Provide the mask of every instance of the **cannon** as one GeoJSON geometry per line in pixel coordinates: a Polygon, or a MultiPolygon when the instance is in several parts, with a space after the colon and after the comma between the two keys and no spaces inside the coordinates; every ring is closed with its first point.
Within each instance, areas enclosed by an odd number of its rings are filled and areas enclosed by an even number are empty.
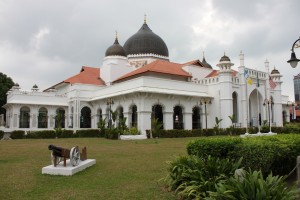
{"type": "Polygon", "coordinates": [[[72,166],[76,166],[79,164],[80,160],[86,160],[87,156],[86,152],[86,148],[85,146],[82,150],[82,153],[80,153],[79,148],[78,146],[70,148],[72,149],[70,150],[65,148],[59,147],[56,146],[51,144],[51,145],[48,146],[48,149],[51,150],[51,161],[55,168],[62,160],[63,158],[64,162],[64,166],[66,167],[66,159],[70,158],[70,164],[71,162],[72,166]]]}

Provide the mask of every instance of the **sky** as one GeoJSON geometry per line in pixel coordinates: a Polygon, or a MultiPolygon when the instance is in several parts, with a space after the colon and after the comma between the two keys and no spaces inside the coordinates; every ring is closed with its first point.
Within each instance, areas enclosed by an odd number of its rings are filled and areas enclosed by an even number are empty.
{"type": "MultiPolygon", "coordinates": [[[[203,51],[207,62],[217,69],[216,65],[225,52],[234,64],[233,69],[237,70],[240,63],[239,56],[241,50],[245,56],[245,66],[254,69],[265,71],[264,62],[268,59],[271,71],[274,67],[282,74],[282,94],[289,95],[290,100],[294,100],[293,76],[300,74],[300,65],[293,69],[287,62],[290,58],[292,44],[300,37],[300,30],[299,22],[300,16],[299,8],[300,0],[225,0],[153,0],[149,1],[139,0],[84,0],[0,0],[0,71],[13,79],[13,81],[19,84],[22,90],[30,90],[35,83],[40,89],[44,90],[78,73],[82,66],[101,67],[106,49],[113,44],[115,37],[115,31],[118,31],[119,44],[123,45],[130,36],[137,32],[142,25],[146,13],[148,26],[165,41],[168,47],[170,61],[180,63],[203,58],[203,51]]],[[[300,48],[296,48],[295,53],[300,59],[300,48]]]]}

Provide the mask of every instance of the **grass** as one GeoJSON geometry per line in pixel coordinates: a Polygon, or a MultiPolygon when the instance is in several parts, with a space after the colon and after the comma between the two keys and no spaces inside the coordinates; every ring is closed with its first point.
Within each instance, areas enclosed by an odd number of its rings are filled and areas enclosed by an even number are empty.
{"type": "Polygon", "coordinates": [[[110,140],[99,138],[77,138],[75,139],[58,139],[20,140],[0,141],[0,199],[90,199],[103,199],[107,200],[112,199],[116,200],[121,199],[143,199],[156,200],[175,199],[174,194],[166,191],[159,180],[167,175],[167,166],[166,161],[172,160],[179,155],[186,155],[186,143],[195,138],[165,139],[155,139],[139,141],[130,141],[110,140]],[[45,175],[41,174],[42,167],[50,165],[50,152],[48,148],[49,143],[66,148],[70,148],[77,145],[81,148],[85,145],[87,148],[88,158],[96,158],[96,165],[70,177],[61,176],[45,175]]]}

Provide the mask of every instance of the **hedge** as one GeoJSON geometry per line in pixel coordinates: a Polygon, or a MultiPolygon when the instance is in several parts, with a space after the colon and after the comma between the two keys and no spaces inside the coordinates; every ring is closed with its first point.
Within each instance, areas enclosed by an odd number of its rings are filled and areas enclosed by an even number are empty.
{"type": "Polygon", "coordinates": [[[101,134],[99,129],[87,129],[85,130],[78,130],[76,131],[76,135],[79,137],[104,137],[104,134],[101,134]]]}
{"type": "Polygon", "coordinates": [[[63,129],[59,131],[58,132],[57,137],[60,138],[73,138],[77,137],[76,133],[75,135],[73,130],[69,130],[63,129]]]}
{"type": "Polygon", "coordinates": [[[297,156],[300,155],[300,135],[294,134],[281,135],[260,137],[254,137],[241,139],[237,137],[213,137],[200,139],[190,142],[187,146],[187,151],[189,155],[195,155],[201,157],[208,157],[209,155],[217,157],[226,158],[236,160],[243,157],[242,166],[246,169],[250,168],[252,170],[261,170],[265,174],[269,174],[270,170],[276,175],[286,175],[294,168],[297,156]]]}
{"type": "Polygon", "coordinates": [[[12,131],[10,137],[12,139],[24,139],[25,137],[25,131],[21,130],[14,130],[16,131],[12,131]]]}
{"type": "Polygon", "coordinates": [[[0,141],[2,139],[4,135],[4,131],[0,130],[0,141]]]}
{"type": "Polygon", "coordinates": [[[105,129],[105,138],[110,139],[115,139],[115,140],[119,139],[119,130],[117,129],[105,129]]]}
{"type": "Polygon", "coordinates": [[[26,137],[26,138],[33,139],[43,139],[56,138],[56,134],[54,130],[42,130],[40,131],[28,131],[26,137]]]}

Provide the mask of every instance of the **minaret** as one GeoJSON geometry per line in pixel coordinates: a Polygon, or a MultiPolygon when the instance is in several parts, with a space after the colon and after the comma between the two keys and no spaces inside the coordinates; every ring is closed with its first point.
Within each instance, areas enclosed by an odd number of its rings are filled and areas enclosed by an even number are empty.
{"type": "Polygon", "coordinates": [[[232,116],[233,112],[233,108],[232,89],[232,72],[231,67],[234,65],[230,60],[224,53],[224,56],[222,57],[217,65],[219,68],[219,75],[220,95],[220,118],[223,119],[221,123],[221,128],[226,128],[230,126],[231,125],[231,121],[229,117],[227,116],[232,116]]]}
{"type": "Polygon", "coordinates": [[[270,93],[273,98],[274,103],[273,108],[273,122],[277,123],[276,124],[276,126],[283,126],[282,112],[282,108],[281,91],[281,86],[282,82],[281,79],[282,75],[279,72],[274,65],[274,69],[271,72],[270,77],[272,80],[276,85],[276,86],[272,88],[270,86],[270,93]]]}

